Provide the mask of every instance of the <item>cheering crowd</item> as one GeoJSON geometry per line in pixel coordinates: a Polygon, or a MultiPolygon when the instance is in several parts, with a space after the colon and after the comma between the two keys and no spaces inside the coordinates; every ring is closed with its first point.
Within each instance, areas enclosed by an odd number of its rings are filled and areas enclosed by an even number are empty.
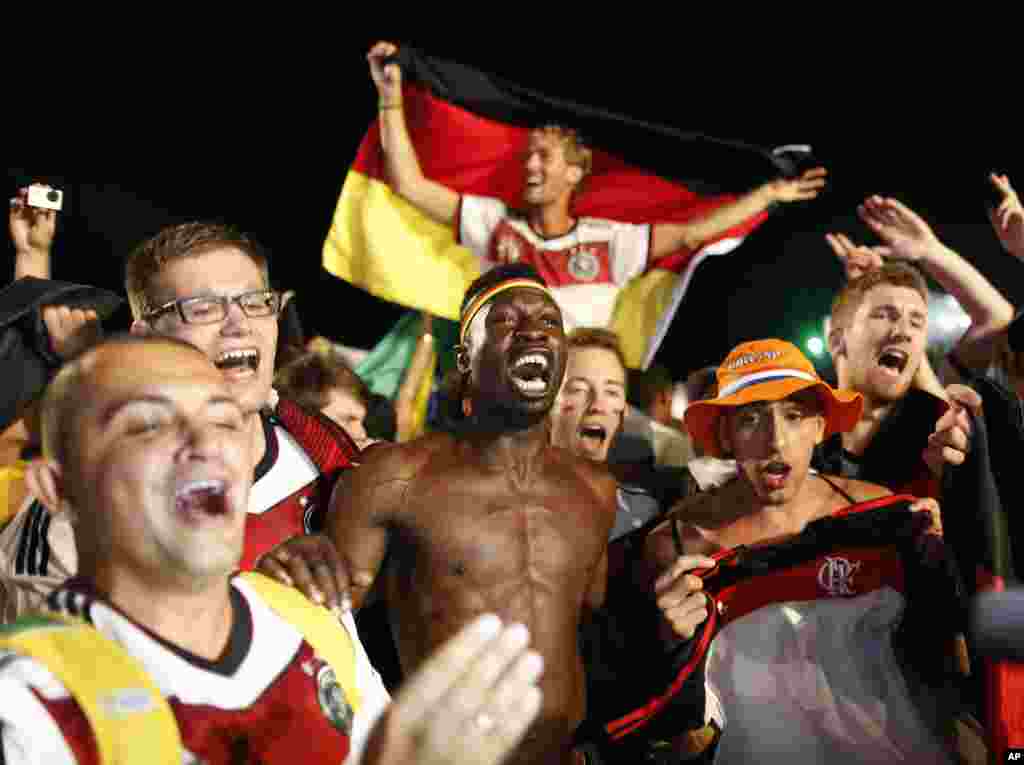
{"type": "MultiPolygon", "coordinates": [[[[339,338],[303,338],[292,294],[272,290],[268,258],[258,242],[227,224],[195,222],[165,228],[127,253],[124,286],[133,321],[124,334],[100,329],[122,300],[113,290],[52,280],[49,255],[60,213],[21,188],[9,207],[15,279],[1,295],[4,373],[0,513],[0,763],[366,763],[989,762],[1024,742],[1024,677],[1017,664],[991,651],[970,616],[979,596],[1013,585],[1024,543],[1012,457],[1024,442],[1024,333],[1014,305],[899,200],[871,195],[857,212],[881,244],[864,246],[838,231],[826,240],[847,273],[826,325],[834,385],[791,342],[753,336],[683,382],[656,366],[638,369],[614,320],[620,294],[672,253],[695,253],[779,205],[815,199],[828,182],[825,167],[812,167],[773,179],[687,220],[638,223],[575,215],[574,204],[592,169],[592,149],[573,126],[542,124],[528,132],[521,160],[522,204],[456,191],[424,173],[410,130],[397,47],[380,42],[367,55],[378,97],[381,162],[390,190],[471,252],[479,275],[463,284],[451,370],[442,381],[432,368],[436,324],[427,311],[394,396],[375,394],[343,355],[339,338]],[[929,290],[923,271],[964,307],[971,326],[939,364],[928,358],[929,290]]],[[[1009,254],[1024,260],[1024,209],[1006,176],[992,175],[991,226],[1009,254]]]]}

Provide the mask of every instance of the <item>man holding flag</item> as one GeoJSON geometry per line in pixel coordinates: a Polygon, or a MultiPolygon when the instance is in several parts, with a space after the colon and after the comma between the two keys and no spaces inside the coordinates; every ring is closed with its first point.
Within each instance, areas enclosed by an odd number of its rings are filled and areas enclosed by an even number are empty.
{"type": "MultiPolygon", "coordinates": [[[[432,221],[455,231],[456,240],[475,255],[465,275],[471,275],[473,266],[482,271],[499,264],[521,261],[537,267],[561,306],[568,326],[614,326],[625,335],[615,313],[617,297],[626,284],[654,268],[677,272],[694,263],[694,254],[728,236],[742,236],[764,220],[766,211],[774,204],[815,198],[825,185],[825,168],[814,168],[793,179],[775,178],[740,196],[690,201],[689,219],[626,223],[587,215],[574,204],[596,157],[575,129],[541,122],[525,133],[526,145],[519,170],[521,187],[520,210],[513,210],[508,203],[509,194],[476,194],[477,189],[498,192],[511,183],[511,176],[498,170],[490,180],[448,178],[451,187],[422,171],[417,146],[421,141],[407,130],[401,67],[392,59],[398,52],[396,45],[381,42],[368,52],[371,74],[379,95],[379,147],[382,152],[380,172],[392,192],[432,221]]],[[[492,160],[493,151],[481,145],[495,138],[488,132],[498,128],[476,116],[481,138],[472,147],[482,166],[492,160]]],[[[651,354],[646,338],[625,338],[630,364],[640,367],[651,354]]],[[[505,150],[521,151],[522,129],[499,135],[505,150]]],[[[347,279],[344,269],[332,268],[328,254],[340,236],[338,215],[324,255],[329,270],[347,279]]],[[[439,129],[431,114],[417,116],[414,131],[439,129]]],[[[454,132],[447,150],[461,150],[466,143],[454,132]]],[[[638,217],[636,212],[623,208],[623,219],[638,217]]],[[[618,204],[608,211],[619,218],[618,204]]],[[[474,115],[459,118],[473,123],[474,115]]]]}

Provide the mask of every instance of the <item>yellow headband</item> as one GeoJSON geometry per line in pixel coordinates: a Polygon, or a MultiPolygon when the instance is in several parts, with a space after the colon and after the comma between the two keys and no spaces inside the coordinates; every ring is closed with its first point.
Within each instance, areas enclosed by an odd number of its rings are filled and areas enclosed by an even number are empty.
{"type": "Polygon", "coordinates": [[[541,292],[551,298],[551,293],[545,286],[531,279],[521,278],[514,278],[500,283],[481,293],[471,301],[463,312],[460,327],[460,344],[464,344],[466,335],[473,320],[483,306],[498,295],[509,290],[519,288],[533,289],[541,292]]]}

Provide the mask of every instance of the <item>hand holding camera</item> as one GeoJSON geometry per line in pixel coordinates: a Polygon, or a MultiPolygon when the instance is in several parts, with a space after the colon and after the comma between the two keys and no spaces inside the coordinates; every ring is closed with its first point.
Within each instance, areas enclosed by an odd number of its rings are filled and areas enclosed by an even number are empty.
{"type": "MultiPolygon", "coordinates": [[[[55,233],[57,212],[62,206],[64,193],[59,190],[39,183],[19,190],[17,195],[10,200],[9,223],[10,234],[19,258],[32,257],[48,257],[55,233]]],[[[32,274],[48,279],[48,275],[32,274]]]]}

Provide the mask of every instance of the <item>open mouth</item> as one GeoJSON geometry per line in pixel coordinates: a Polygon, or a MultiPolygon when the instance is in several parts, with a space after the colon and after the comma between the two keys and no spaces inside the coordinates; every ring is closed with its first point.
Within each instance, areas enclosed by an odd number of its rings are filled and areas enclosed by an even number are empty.
{"type": "Polygon", "coordinates": [[[776,460],[765,465],[762,469],[763,480],[769,489],[779,489],[784,486],[792,470],[791,466],[784,462],[776,460]]]}
{"type": "Polygon", "coordinates": [[[587,451],[599,451],[605,443],[608,435],[606,428],[598,424],[585,424],[580,427],[578,433],[582,447],[587,451]]]}
{"type": "Polygon", "coordinates": [[[522,355],[513,362],[511,370],[511,376],[513,383],[519,391],[525,394],[532,395],[543,393],[548,390],[550,382],[550,361],[545,355],[535,352],[522,355]]]}
{"type": "Polygon", "coordinates": [[[226,484],[222,481],[205,479],[185,482],[178,486],[175,492],[175,510],[187,520],[195,522],[208,517],[217,517],[227,515],[229,510],[226,493],[226,484]]]}
{"type": "Polygon", "coordinates": [[[885,349],[880,355],[878,359],[879,366],[891,374],[896,375],[902,374],[906,367],[909,361],[909,354],[900,349],[885,349]]]}
{"type": "Polygon", "coordinates": [[[242,349],[225,351],[217,355],[214,360],[215,366],[223,371],[232,370],[244,370],[255,371],[258,369],[260,361],[260,355],[259,351],[253,348],[242,349]]]}

